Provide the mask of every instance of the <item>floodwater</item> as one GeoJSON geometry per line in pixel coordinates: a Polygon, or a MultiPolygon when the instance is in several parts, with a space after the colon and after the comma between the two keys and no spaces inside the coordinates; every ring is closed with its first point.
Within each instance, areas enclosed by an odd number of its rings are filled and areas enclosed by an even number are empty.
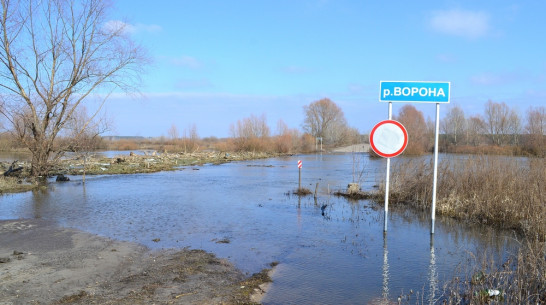
{"type": "Polygon", "coordinates": [[[31,159],[31,155],[30,153],[20,152],[12,152],[0,151],[0,162],[12,162],[17,160],[20,161],[30,161],[31,159]]]}
{"type": "Polygon", "coordinates": [[[353,154],[307,155],[181,168],[177,171],[148,174],[102,176],[88,176],[84,186],[79,176],[71,176],[71,182],[51,183],[48,190],[0,196],[0,219],[29,218],[42,218],[56,221],[61,225],[122,240],[138,242],[155,249],[192,247],[210,251],[228,259],[249,275],[267,267],[273,260],[278,262],[271,289],[263,300],[264,304],[366,304],[396,300],[400,294],[406,294],[412,290],[428,303],[441,296],[443,282],[457,274],[457,268],[467,264],[464,258],[477,249],[499,256],[516,245],[509,234],[481,227],[470,227],[437,217],[434,238],[430,234],[430,213],[390,210],[387,235],[383,235],[383,207],[366,200],[352,201],[329,194],[347,186],[353,179],[353,164],[357,163],[365,169],[360,179],[363,190],[372,190],[385,170],[385,159],[370,159],[366,153],[357,155],[356,162],[353,154]],[[318,198],[290,195],[298,186],[297,162],[303,160],[302,185],[314,191],[318,181],[318,198]]]}

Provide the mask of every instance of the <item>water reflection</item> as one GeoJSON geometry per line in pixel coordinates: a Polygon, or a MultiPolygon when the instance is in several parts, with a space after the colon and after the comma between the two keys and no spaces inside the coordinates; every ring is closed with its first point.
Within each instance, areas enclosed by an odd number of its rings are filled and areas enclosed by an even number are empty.
{"type": "Polygon", "coordinates": [[[434,304],[436,300],[435,301],[436,294],[438,290],[438,278],[436,270],[436,259],[434,247],[434,234],[430,234],[430,254],[429,277],[430,281],[429,290],[429,304],[434,304]]]}
{"type": "Polygon", "coordinates": [[[384,303],[384,304],[388,304],[389,296],[389,269],[388,258],[387,239],[387,235],[385,231],[383,234],[383,283],[382,281],[383,291],[382,295],[384,303]]]}

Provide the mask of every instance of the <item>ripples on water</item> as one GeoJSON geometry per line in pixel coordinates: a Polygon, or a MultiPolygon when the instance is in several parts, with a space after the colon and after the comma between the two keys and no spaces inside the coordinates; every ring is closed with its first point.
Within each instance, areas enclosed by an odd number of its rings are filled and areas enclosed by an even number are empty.
{"type": "MultiPolygon", "coordinates": [[[[509,237],[484,228],[469,228],[438,218],[432,248],[428,213],[390,211],[388,234],[384,239],[382,208],[367,200],[355,202],[329,195],[328,191],[343,189],[352,181],[352,154],[318,156],[310,155],[184,168],[178,171],[146,174],[87,177],[85,187],[77,176],[67,183],[52,183],[48,190],[1,196],[0,219],[41,218],[55,220],[61,225],[124,240],[138,242],[153,248],[200,248],[230,259],[237,267],[250,274],[268,266],[271,261],[279,261],[271,290],[264,300],[264,304],[364,304],[380,299],[396,300],[399,294],[411,290],[439,296],[439,285],[445,278],[449,279],[469,250],[486,249],[500,255],[512,244],[509,237]],[[296,163],[299,158],[303,160],[302,181],[312,191],[319,182],[319,195],[316,201],[311,196],[300,198],[286,193],[296,189],[298,176],[296,163]],[[323,216],[320,206],[327,205],[323,216]]],[[[371,160],[364,153],[362,162],[366,167],[362,181],[362,188],[370,191],[384,168],[384,160],[371,160]]]]}

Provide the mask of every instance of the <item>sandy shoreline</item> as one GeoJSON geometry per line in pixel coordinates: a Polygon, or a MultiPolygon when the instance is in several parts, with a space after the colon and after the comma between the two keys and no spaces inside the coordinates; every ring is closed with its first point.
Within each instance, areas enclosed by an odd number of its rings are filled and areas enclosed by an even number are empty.
{"type": "MultiPolygon", "coordinates": [[[[114,240],[72,229],[58,227],[54,223],[38,219],[28,220],[8,220],[0,221],[0,299],[0,305],[15,304],[222,304],[249,303],[254,288],[264,282],[253,282],[249,285],[249,280],[229,262],[204,251],[187,249],[177,250],[151,251],[142,245],[114,240]],[[242,281],[247,285],[243,290],[242,281]]],[[[252,301],[259,303],[259,298],[252,301]]]]}

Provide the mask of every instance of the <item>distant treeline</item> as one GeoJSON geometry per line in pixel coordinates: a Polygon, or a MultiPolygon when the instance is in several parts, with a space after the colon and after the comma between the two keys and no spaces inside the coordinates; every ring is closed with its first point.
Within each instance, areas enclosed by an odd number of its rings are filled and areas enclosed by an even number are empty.
{"type": "MultiPolygon", "coordinates": [[[[546,108],[542,106],[529,108],[523,116],[503,103],[488,101],[485,105],[483,114],[479,114],[467,116],[459,105],[450,105],[448,111],[440,123],[439,149],[444,152],[463,153],[526,155],[546,156],[546,108]]],[[[408,131],[409,139],[408,146],[404,153],[411,155],[419,155],[433,151],[435,122],[430,119],[425,120],[422,112],[417,110],[413,105],[408,104],[401,108],[398,115],[393,117],[402,123],[408,131]]]]}
{"type": "MultiPolygon", "coordinates": [[[[312,152],[320,148],[321,142],[325,148],[368,142],[368,135],[363,135],[356,129],[348,126],[342,110],[330,99],[322,99],[304,107],[305,119],[301,129],[288,127],[282,120],[278,121],[274,132],[272,132],[265,115],[258,116],[252,115],[238,120],[230,126],[230,137],[221,139],[214,137],[200,138],[195,123],[180,131],[174,123],[164,136],[157,137],[125,136],[105,136],[97,138],[93,143],[93,149],[127,150],[150,149],[172,152],[190,152],[202,150],[272,152],[285,153],[299,153],[312,152]]],[[[531,107],[522,115],[505,104],[488,101],[485,105],[483,114],[466,115],[459,105],[450,105],[445,116],[440,123],[439,149],[443,152],[481,154],[532,155],[542,157],[546,155],[546,110],[544,106],[531,107]]],[[[419,155],[433,152],[435,122],[429,118],[425,120],[423,113],[410,104],[405,104],[393,118],[399,121],[407,128],[410,140],[404,154],[409,155],[419,155]]],[[[8,132],[0,133],[0,150],[26,149],[8,132]]],[[[67,139],[60,137],[56,140],[60,148],[67,139]]]]}

